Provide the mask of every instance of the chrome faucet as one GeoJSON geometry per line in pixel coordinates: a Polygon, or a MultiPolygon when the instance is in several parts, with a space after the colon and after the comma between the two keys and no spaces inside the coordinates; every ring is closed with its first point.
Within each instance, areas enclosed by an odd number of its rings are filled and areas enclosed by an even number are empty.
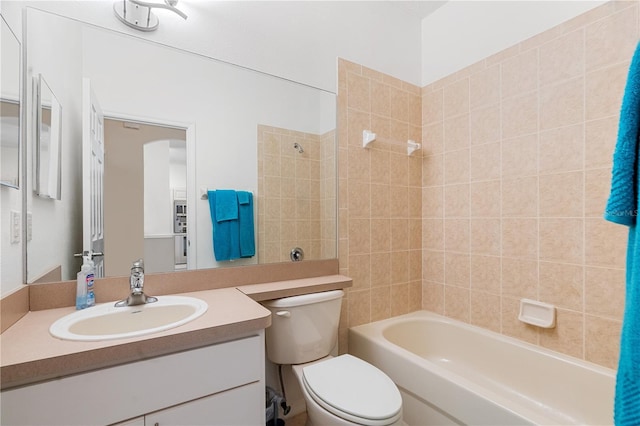
{"type": "Polygon", "coordinates": [[[116,302],[115,306],[119,307],[141,305],[143,304],[156,302],[158,300],[156,297],[148,296],[143,292],[144,282],[144,264],[142,259],[135,260],[131,269],[130,280],[130,294],[126,299],[116,302]]]}

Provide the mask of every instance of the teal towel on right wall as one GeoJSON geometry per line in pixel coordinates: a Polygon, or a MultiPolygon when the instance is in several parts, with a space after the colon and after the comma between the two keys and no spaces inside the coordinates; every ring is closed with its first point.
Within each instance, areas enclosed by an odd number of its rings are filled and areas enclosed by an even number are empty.
{"type": "Polygon", "coordinates": [[[627,250],[625,308],[621,335],[620,354],[617,372],[614,415],[614,421],[617,426],[640,426],[640,243],[637,226],[637,212],[640,207],[638,195],[640,191],[638,175],[640,171],[638,164],[638,139],[640,132],[640,44],[637,45],[629,70],[621,110],[617,141],[613,158],[612,182],[610,194],[604,217],[611,222],[629,226],[629,233],[627,250]]]}

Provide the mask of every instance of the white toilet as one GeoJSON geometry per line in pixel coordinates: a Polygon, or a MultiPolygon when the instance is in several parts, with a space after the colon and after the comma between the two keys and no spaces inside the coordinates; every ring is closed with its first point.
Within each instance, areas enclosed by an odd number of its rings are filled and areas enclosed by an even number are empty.
{"type": "Polygon", "coordinates": [[[344,293],[341,289],[267,301],[262,304],[272,312],[272,325],[266,329],[266,349],[269,360],[276,364],[291,364],[304,395],[307,409],[307,425],[323,426],[336,425],[358,425],[381,426],[402,425],[402,399],[399,391],[391,379],[373,365],[350,355],[329,356],[337,341],[341,303],[344,293]]]}

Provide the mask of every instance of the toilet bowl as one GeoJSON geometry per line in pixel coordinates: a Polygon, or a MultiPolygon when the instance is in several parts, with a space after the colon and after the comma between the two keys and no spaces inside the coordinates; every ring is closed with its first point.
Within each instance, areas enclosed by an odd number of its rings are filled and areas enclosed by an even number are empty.
{"type": "Polygon", "coordinates": [[[399,390],[390,378],[380,370],[367,362],[348,354],[335,357],[330,356],[331,350],[336,346],[341,302],[344,293],[340,290],[329,291],[262,302],[272,313],[272,324],[266,331],[266,346],[267,356],[274,364],[290,364],[302,390],[307,409],[307,426],[352,425],[379,426],[391,426],[402,425],[402,400],[399,390]]]}
{"type": "Polygon", "coordinates": [[[339,425],[396,426],[402,424],[402,402],[400,393],[394,383],[380,370],[368,363],[350,355],[342,355],[335,358],[329,357],[318,362],[292,366],[293,370],[303,392],[307,409],[308,417],[313,425],[339,425]]]}

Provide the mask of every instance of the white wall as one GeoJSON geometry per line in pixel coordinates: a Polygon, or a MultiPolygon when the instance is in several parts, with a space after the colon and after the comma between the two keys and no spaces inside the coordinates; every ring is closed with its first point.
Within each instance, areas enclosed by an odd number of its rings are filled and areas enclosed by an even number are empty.
{"type": "Polygon", "coordinates": [[[97,25],[219,59],[335,92],[336,88],[336,57],[342,57],[418,85],[420,81],[420,45],[421,17],[401,7],[378,1],[224,1],[180,0],[178,7],[189,16],[184,20],[170,11],[158,10],[159,28],[152,33],[144,33],[130,28],[118,21],[113,12],[113,0],[75,1],[55,1],[22,1],[22,5],[30,5],[97,25]]]}
{"type": "Polygon", "coordinates": [[[422,20],[422,76],[421,85],[425,86],[450,74],[528,38],[551,28],[605,2],[600,0],[586,1],[459,1],[453,0],[441,7],[422,20]]]}

